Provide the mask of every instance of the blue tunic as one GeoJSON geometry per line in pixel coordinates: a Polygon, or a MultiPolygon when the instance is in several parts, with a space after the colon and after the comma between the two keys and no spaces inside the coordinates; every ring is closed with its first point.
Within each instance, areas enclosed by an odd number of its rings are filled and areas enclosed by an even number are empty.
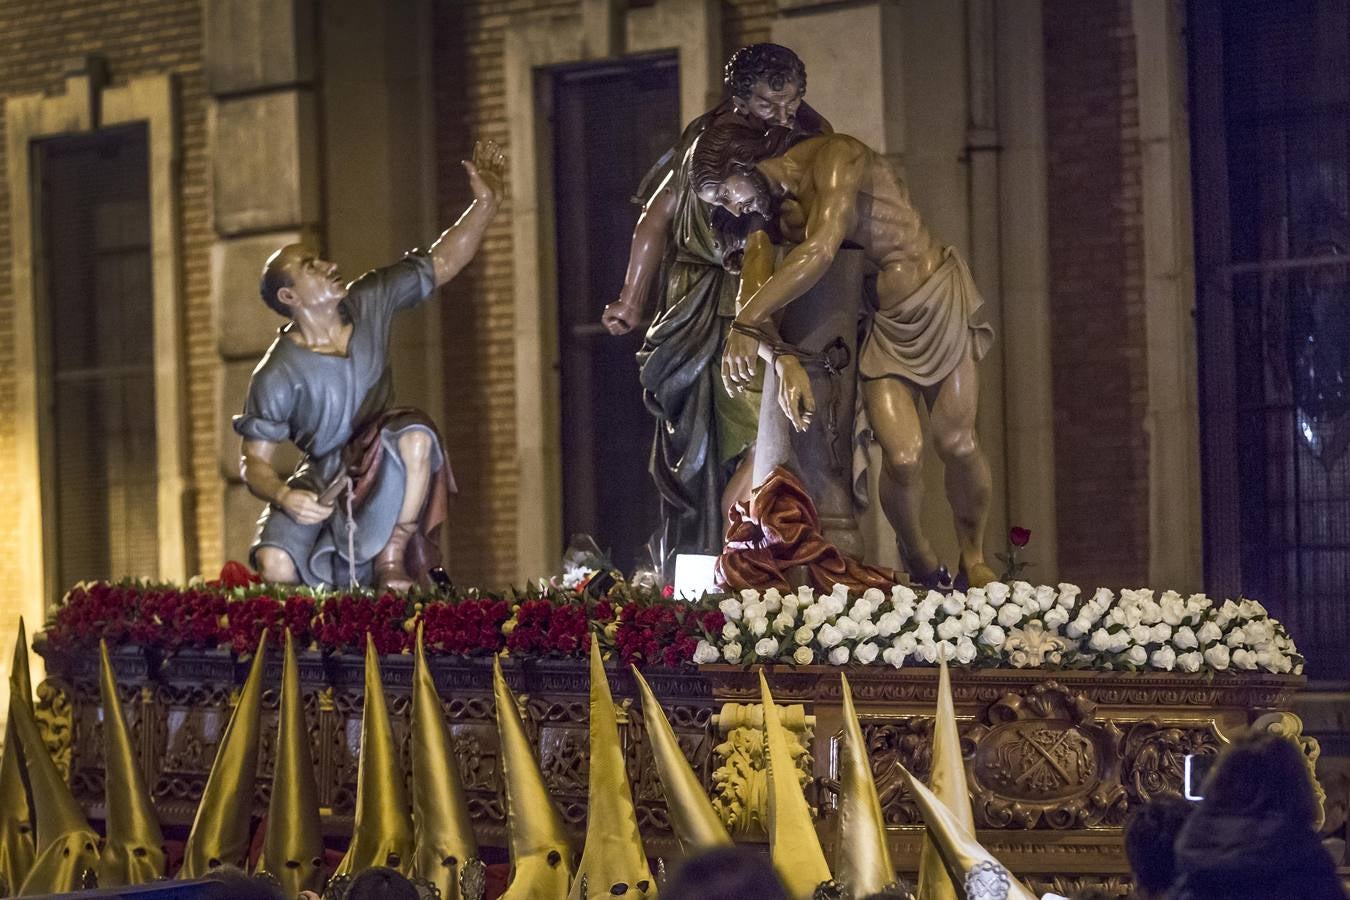
{"type": "MultiPolygon", "coordinates": [[[[304,454],[286,485],[320,493],[342,474],[342,449],[368,423],[390,406],[393,385],[387,359],[393,313],[416,306],[434,293],[434,267],[428,253],[415,252],[392,265],[368,272],[351,284],[343,305],[353,327],[346,355],[319,354],[286,337],[284,327],[252,373],[243,414],[233,418],[233,429],[246,440],[295,443],[304,454]]],[[[346,584],[351,566],[347,559],[346,512],[340,501],[336,513],[323,523],[301,525],[272,503],[259,518],[259,531],[250,549],[250,561],[257,569],[257,549],[268,545],[288,552],[304,584],[346,584]]],[[[371,560],[388,542],[403,502],[405,470],[396,444],[400,435],[417,428],[435,437],[424,425],[395,423],[381,432],[384,453],[373,489],[355,515],[355,570],[361,583],[371,582],[371,560]]],[[[433,440],[432,473],[445,463],[439,442],[433,440]]]]}

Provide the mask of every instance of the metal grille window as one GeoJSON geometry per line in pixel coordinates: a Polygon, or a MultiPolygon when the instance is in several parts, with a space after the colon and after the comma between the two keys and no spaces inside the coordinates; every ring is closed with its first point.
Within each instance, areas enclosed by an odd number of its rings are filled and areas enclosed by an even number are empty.
{"type": "Polygon", "coordinates": [[[1193,0],[1190,11],[1192,99],[1201,380],[1205,476],[1207,579],[1213,591],[1267,600],[1309,656],[1309,674],[1322,678],[1350,673],[1343,645],[1350,632],[1350,306],[1350,0],[1193,0]]]}
{"type": "Polygon", "coordinates": [[[58,592],[81,580],[158,574],[156,461],[148,155],[146,129],[141,125],[41,141],[35,145],[35,170],[39,176],[40,358],[46,404],[41,439],[45,527],[54,553],[58,592]]]}

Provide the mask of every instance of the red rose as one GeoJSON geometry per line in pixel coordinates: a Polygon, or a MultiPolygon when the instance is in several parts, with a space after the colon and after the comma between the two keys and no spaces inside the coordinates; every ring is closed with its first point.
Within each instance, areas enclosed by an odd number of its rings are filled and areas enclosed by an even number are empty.
{"type": "Polygon", "coordinates": [[[1016,547],[1023,547],[1027,545],[1031,537],[1031,530],[1021,527],[1015,526],[1009,529],[1008,538],[1011,544],[1016,547]]]}

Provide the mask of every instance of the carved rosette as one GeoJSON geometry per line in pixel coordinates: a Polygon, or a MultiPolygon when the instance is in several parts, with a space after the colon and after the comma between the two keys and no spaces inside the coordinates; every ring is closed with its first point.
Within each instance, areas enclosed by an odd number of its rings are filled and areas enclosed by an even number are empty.
{"type": "MultiPolygon", "coordinates": [[[[761,704],[726,703],[714,720],[721,742],[712,750],[718,764],[712,773],[711,802],[733,838],[761,839],[767,837],[768,813],[768,785],[763,732],[763,708],[761,704]]],[[[779,706],[781,720],[788,733],[797,739],[788,745],[797,768],[799,781],[804,787],[811,779],[813,760],[807,749],[813,736],[814,718],[806,715],[802,705],[779,706]]]]}

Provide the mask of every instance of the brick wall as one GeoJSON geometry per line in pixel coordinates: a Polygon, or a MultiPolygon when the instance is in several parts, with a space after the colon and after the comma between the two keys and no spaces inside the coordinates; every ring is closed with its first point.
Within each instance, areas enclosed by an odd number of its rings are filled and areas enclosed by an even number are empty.
{"type": "Polygon", "coordinates": [[[1051,322],[1059,573],[1068,582],[1114,586],[1143,586],[1148,577],[1148,442],[1143,426],[1147,395],[1136,73],[1129,0],[1083,3],[1078,0],[1044,0],[1044,25],[1051,322]]]}
{"type": "MultiPolygon", "coordinates": [[[[192,489],[195,499],[195,518],[190,520],[189,559],[208,571],[219,568],[219,523],[213,394],[216,365],[214,328],[208,303],[210,230],[206,144],[206,94],[200,66],[202,43],[198,0],[8,0],[0,5],[0,95],[62,90],[65,61],[93,54],[106,57],[114,84],[142,74],[175,73],[180,150],[181,263],[183,269],[192,489]]],[[[11,471],[16,449],[13,311],[9,202],[5,180],[0,177],[0,471],[11,471]]],[[[16,539],[11,520],[0,517],[0,574],[14,571],[16,539]]],[[[3,611],[14,608],[19,599],[6,593],[8,581],[0,577],[0,644],[7,647],[14,625],[3,611]]],[[[0,509],[14,508],[13,480],[0,477],[0,509]]],[[[0,120],[0,173],[5,168],[3,126],[0,120]]],[[[30,623],[30,634],[39,623],[30,623]]]]}
{"type": "MultiPolygon", "coordinates": [[[[450,520],[450,568],[458,583],[492,585],[506,584],[514,572],[517,491],[515,451],[511,230],[509,197],[488,233],[477,261],[445,290],[444,339],[447,405],[443,430],[460,489],[450,520]]],[[[470,2],[442,1],[435,8],[435,93],[441,222],[452,222],[470,198],[459,161],[467,156],[475,138],[490,138],[507,146],[502,45],[503,31],[513,13],[546,9],[560,16],[579,14],[578,0],[474,0],[470,2]]],[[[738,0],[723,4],[723,43],[726,51],[746,43],[768,40],[774,0],[738,0]]]]}

